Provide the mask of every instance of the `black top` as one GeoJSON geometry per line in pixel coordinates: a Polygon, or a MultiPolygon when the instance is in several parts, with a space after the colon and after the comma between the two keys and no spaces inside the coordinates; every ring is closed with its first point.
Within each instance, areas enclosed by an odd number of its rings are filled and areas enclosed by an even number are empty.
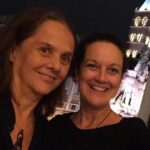
{"type": "Polygon", "coordinates": [[[49,150],[150,150],[149,141],[150,139],[149,132],[144,123],[141,119],[137,118],[123,118],[119,123],[94,129],[81,129],[77,128],[71,120],[70,117],[71,114],[66,114],[61,116],[61,115],[57,116],[49,122],[49,133],[48,137],[49,141],[49,150]],[[146,147],[149,146],[148,148],[146,147]]]}
{"type": "MultiPolygon", "coordinates": [[[[10,133],[14,126],[15,120],[15,114],[13,106],[11,102],[10,94],[8,93],[4,93],[0,94],[0,150],[13,150],[13,144],[10,135],[10,133]]],[[[36,120],[34,133],[32,138],[29,150],[45,150],[47,149],[45,137],[46,128],[44,127],[46,126],[48,122],[44,117],[39,114],[37,114],[35,113],[36,120]]]]}

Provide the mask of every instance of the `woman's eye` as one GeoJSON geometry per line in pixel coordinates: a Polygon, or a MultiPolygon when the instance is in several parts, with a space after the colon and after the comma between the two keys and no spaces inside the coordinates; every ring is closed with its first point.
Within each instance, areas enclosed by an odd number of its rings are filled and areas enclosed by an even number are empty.
{"type": "Polygon", "coordinates": [[[109,71],[109,73],[115,75],[113,74],[118,74],[119,72],[119,70],[115,68],[110,68],[109,71]]]}
{"type": "Polygon", "coordinates": [[[49,53],[49,49],[45,47],[41,47],[43,48],[40,48],[40,52],[45,55],[48,55],[49,53]]]}
{"type": "Polygon", "coordinates": [[[92,70],[94,70],[98,68],[99,67],[95,64],[88,64],[85,66],[92,70]]]}
{"type": "Polygon", "coordinates": [[[71,64],[70,63],[71,61],[71,57],[67,55],[63,55],[61,58],[61,63],[65,65],[71,64]]]}

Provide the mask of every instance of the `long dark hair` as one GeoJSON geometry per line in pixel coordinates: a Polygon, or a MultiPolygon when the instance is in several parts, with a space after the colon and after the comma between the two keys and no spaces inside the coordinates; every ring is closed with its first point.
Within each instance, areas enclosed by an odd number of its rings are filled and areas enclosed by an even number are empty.
{"type": "MultiPolygon", "coordinates": [[[[8,22],[7,23],[3,28],[0,33],[1,40],[0,41],[0,92],[9,91],[10,91],[10,86],[12,71],[12,66],[9,57],[11,49],[16,45],[20,45],[24,40],[33,35],[37,28],[44,22],[48,20],[52,20],[57,21],[65,25],[70,31],[74,37],[76,44],[76,40],[75,35],[71,26],[62,15],[59,14],[61,13],[53,10],[45,9],[34,8],[21,12],[8,22]]],[[[62,97],[64,86],[64,82],[52,92],[49,94],[45,95],[38,105],[36,109],[39,112],[45,115],[46,116],[53,113],[56,105],[60,99],[64,98],[62,97]]]]}

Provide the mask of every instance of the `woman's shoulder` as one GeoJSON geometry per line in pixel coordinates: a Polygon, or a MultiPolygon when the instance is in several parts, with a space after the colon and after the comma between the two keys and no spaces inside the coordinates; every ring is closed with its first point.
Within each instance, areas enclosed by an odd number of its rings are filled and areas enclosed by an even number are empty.
{"type": "Polygon", "coordinates": [[[141,118],[136,117],[133,117],[129,118],[123,118],[121,122],[121,125],[124,126],[132,128],[146,128],[147,130],[147,128],[144,122],[141,118]]]}
{"type": "Polygon", "coordinates": [[[119,125],[120,130],[120,134],[127,135],[129,137],[130,135],[130,138],[134,137],[136,139],[144,140],[148,138],[149,140],[150,136],[150,132],[148,128],[145,124],[143,120],[139,118],[135,117],[131,118],[126,118],[122,119],[121,123],[120,121],[120,127],[119,125]]]}
{"type": "Polygon", "coordinates": [[[73,114],[71,113],[64,113],[66,114],[57,115],[51,119],[50,119],[48,124],[51,126],[55,126],[61,124],[62,125],[68,123],[70,120],[70,116],[73,114]]]}
{"type": "Polygon", "coordinates": [[[69,130],[72,125],[70,117],[72,113],[66,113],[68,114],[57,115],[50,120],[49,121],[47,125],[47,128],[46,128],[48,136],[51,136],[47,139],[53,138],[52,140],[56,139],[54,138],[55,136],[57,140],[58,137],[56,136],[63,136],[65,131],[65,135],[68,130],[69,133],[69,130]]]}
{"type": "Polygon", "coordinates": [[[120,121],[119,129],[118,133],[120,134],[118,135],[120,140],[120,143],[124,144],[124,141],[128,141],[132,146],[133,147],[135,147],[132,149],[139,149],[137,150],[141,149],[139,150],[143,149],[146,150],[147,148],[145,147],[149,146],[150,131],[149,131],[148,127],[147,127],[142,119],[135,117],[131,118],[123,118],[121,122],[120,121]]]}

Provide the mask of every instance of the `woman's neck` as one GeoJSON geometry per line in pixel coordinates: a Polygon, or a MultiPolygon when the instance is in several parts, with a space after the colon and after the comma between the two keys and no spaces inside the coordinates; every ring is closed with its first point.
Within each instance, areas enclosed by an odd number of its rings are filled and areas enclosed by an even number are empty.
{"type": "Polygon", "coordinates": [[[113,112],[110,108],[111,107],[107,106],[102,109],[102,108],[98,110],[90,109],[84,108],[86,107],[81,107],[81,109],[77,113],[72,116],[72,119],[76,126],[81,129],[92,129],[97,128],[108,125],[117,123],[118,122],[121,120],[121,117],[113,112]]]}

